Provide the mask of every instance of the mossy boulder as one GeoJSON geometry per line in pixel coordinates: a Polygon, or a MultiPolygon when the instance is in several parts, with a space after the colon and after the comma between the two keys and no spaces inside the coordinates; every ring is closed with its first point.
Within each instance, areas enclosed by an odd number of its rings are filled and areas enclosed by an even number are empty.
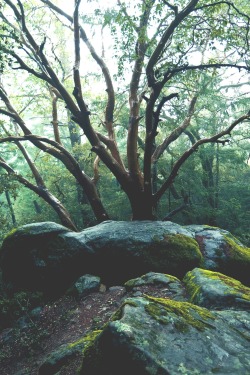
{"type": "Polygon", "coordinates": [[[124,284],[127,291],[131,291],[134,287],[151,284],[154,285],[164,285],[169,286],[170,284],[181,285],[181,283],[179,279],[173,276],[165,274],[153,272],[150,272],[142,276],[128,281],[124,284]]]}
{"type": "Polygon", "coordinates": [[[23,226],[6,237],[1,250],[1,264],[5,283],[9,283],[13,288],[28,288],[56,294],[63,291],[80,276],[86,274],[93,274],[101,277],[103,282],[109,285],[118,285],[130,279],[151,271],[168,273],[182,278],[188,270],[200,265],[202,258],[197,242],[193,239],[193,235],[177,224],[166,222],[116,222],[108,221],[94,227],[86,229],[79,233],[72,232],[62,226],[52,223],[39,223],[23,226]]]}
{"type": "Polygon", "coordinates": [[[183,280],[190,296],[190,302],[200,306],[211,308],[222,309],[228,308],[235,309],[243,309],[250,310],[250,289],[242,284],[238,281],[221,273],[200,269],[197,268],[187,273],[183,280]]]}
{"type": "MultiPolygon", "coordinates": [[[[108,221],[94,227],[86,229],[77,235],[78,240],[92,249],[95,253],[93,267],[90,273],[99,275],[106,284],[120,284],[130,279],[141,275],[151,271],[165,273],[174,275],[178,277],[183,277],[187,271],[201,264],[202,258],[199,247],[192,234],[177,224],[168,222],[137,221],[129,222],[118,222],[108,221]]],[[[72,232],[64,236],[68,238],[73,238],[72,232]]]]}
{"type": "Polygon", "coordinates": [[[203,268],[214,271],[218,271],[237,279],[247,285],[250,285],[250,248],[245,246],[229,232],[216,227],[211,227],[204,225],[191,225],[184,228],[193,233],[196,240],[199,244],[200,249],[204,258],[203,264],[203,268]]]}
{"type": "Polygon", "coordinates": [[[0,253],[1,267],[3,271],[3,281],[7,287],[11,292],[24,289],[33,290],[39,290],[48,294],[57,294],[64,290],[74,279],[84,273],[82,265],[87,260],[88,250],[71,247],[64,238],[64,234],[69,233],[68,229],[58,224],[51,222],[44,222],[26,225],[12,231],[4,240],[0,253]],[[81,265],[81,272],[78,265],[81,265]]]}
{"type": "Polygon", "coordinates": [[[97,335],[101,331],[93,331],[93,332],[74,342],[66,344],[61,345],[60,347],[55,350],[47,357],[39,368],[38,375],[53,375],[57,373],[61,368],[69,363],[71,359],[77,356],[81,355],[85,347],[89,345],[97,335]]]}
{"type": "Polygon", "coordinates": [[[77,233],[70,231],[60,225],[51,222],[30,224],[17,229],[8,235],[4,241],[1,251],[1,264],[5,285],[9,284],[13,291],[24,288],[43,291],[44,293],[59,294],[66,290],[77,278],[86,274],[91,274],[99,276],[104,284],[111,285],[120,285],[128,280],[150,272],[169,274],[182,278],[189,271],[197,267],[201,267],[221,272],[238,279],[246,284],[250,283],[250,251],[241,244],[227,232],[219,229],[201,226],[193,226],[183,227],[172,222],[148,221],[118,222],[108,221],[77,233]]]}
{"type": "Polygon", "coordinates": [[[161,290],[166,294],[163,296],[171,296],[172,299],[182,301],[186,300],[185,294],[185,290],[181,281],[177,278],[171,275],[153,272],[148,273],[140,277],[127,281],[124,285],[127,292],[135,291],[136,294],[142,289],[143,293],[145,293],[143,287],[147,286],[152,288],[152,287],[157,289],[157,291],[161,290]]]}
{"type": "Polygon", "coordinates": [[[99,291],[101,283],[100,282],[100,277],[92,275],[87,274],[82,276],[67,290],[67,295],[72,295],[78,297],[82,297],[87,295],[93,292],[99,291]]]}
{"type": "Polygon", "coordinates": [[[234,324],[236,311],[227,312],[227,320],[231,316],[230,325],[222,315],[194,305],[190,303],[173,301],[166,299],[153,298],[148,296],[143,298],[132,298],[127,300],[99,335],[83,350],[83,360],[80,375],[100,375],[104,374],[111,375],[117,374],[122,375],[133,374],[142,375],[169,374],[173,375],[186,374],[231,374],[240,375],[250,373],[250,357],[248,337],[243,333],[240,327],[244,325],[246,317],[245,312],[237,312],[237,322],[238,326],[234,324]]]}

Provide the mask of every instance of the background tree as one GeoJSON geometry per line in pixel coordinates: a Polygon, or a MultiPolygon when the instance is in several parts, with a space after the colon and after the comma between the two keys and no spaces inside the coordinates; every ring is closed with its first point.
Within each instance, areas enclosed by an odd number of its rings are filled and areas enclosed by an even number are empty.
{"type": "MultiPolygon", "coordinates": [[[[118,202],[124,192],[131,206],[132,218],[138,220],[164,218],[167,212],[158,203],[165,198],[168,189],[176,198],[182,197],[186,205],[190,190],[185,184],[176,190],[184,163],[196,154],[194,165],[200,164],[203,186],[207,191],[207,200],[212,210],[218,210],[218,170],[217,145],[225,144],[236,127],[242,129],[249,118],[247,103],[242,101],[238,111],[234,111],[230,97],[226,95],[222,117],[216,94],[233,73],[240,84],[234,90],[235,95],[241,91],[241,85],[249,71],[249,48],[248,39],[250,15],[246,2],[212,1],[208,3],[202,0],[180,1],[174,3],[150,0],[133,3],[119,1],[112,9],[101,7],[94,1],[88,3],[90,13],[81,15],[81,1],[75,1],[75,7],[72,15],[48,0],[26,2],[5,0],[0,12],[2,32],[1,47],[3,84],[0,93],[3,104],[0,111],[4,117],[9,116],[18,128],[18,133],[1,139],[1,144],[12,141],[17,145],[23,142],[31,144],[31,154],[43,152],[61,162],[77,183],[83,197],[87,199],[98,222],[108,219],[106,199],[114,201],[114,196],[105,193],[113,184],[118,202]],[[12,101],[13,91],[10,87],[13,79],[13,70],[19,77],[19,72],[23,72],[22,99],[12,101]],[[51,130],[30,121],[30,113],[40,112],[52,122],[51,130]],[[102,45],[93,44],[87,34],[93,31],[112,36],[114,43],[104,41],[102,45]],[[68,44],[69,55],[67,59],[60,46],[60,35],[71,37],[75,45],[68,44]],[[86,49],[97,64],[99,72],[91,65],[92,75],[87,64],[86,49]],[[73,65],[73,81],[69,73],[70,60],[73,65]],[[91,179],[90,162],[94,163],[94,171],[91,179]],[[111,50],[112,60],[104,55],[111,50]],[[110,61],[113,66],[111,72],[106,64],[110,61]],[[67,123],[67,127],[60,127],[60,122],[67,123]],[[105,175],[100,184],[101,170],[105,175]],[[86,45],[81,56],[82,42],[86,45]],[[38,96],[41,104],[37,108],[38,96]],[[105,189],[107,179],[111,181],[105,189]],[[34,100],[34,90],[38,95],[34,100]],[[27,93],[25,101],[23,91],[27,93]],[[43,19],[45,27],[40,23],[43,19]]],[[[63,182],[57,184],[57,194],[63,196],[63,182]]],[[[211,216],[208,222],[216,223],[211,216]]],[[[78,192],[78,204],[82,201],[78,192]]]]}

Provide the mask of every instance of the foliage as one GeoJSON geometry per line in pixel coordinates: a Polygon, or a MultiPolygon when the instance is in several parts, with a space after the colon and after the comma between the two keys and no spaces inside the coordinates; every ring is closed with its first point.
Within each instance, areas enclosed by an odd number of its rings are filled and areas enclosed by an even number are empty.
{"type": "Polygon", "coordinates": [[[249,33],[250,15],[247,1],[223,2],[199,0],[180,0],[173,2],[147,0],[135,3],[119,1],[111,6],[93,0],[88,2],[88,8],[78,1],[73,18],[64,5],[57,5],[49,0],[15,1],[7,0],[0,8],[1,100],[1,156],[0,164],[2,171],[0,183],[3,232],[9,228],[9,214],[19,223],[47,220],[59,220],[74,231],[107,219],[166,219],[175,212],[175,220],[183,224],[196,222],[222,226],[245,237],[249,217],[249,188],[245,180],[249,174],[248,154],[249,140],[247,129],[249,118],[248,76],[249,72],[249,33]],[[12,200],[5,203],[3,194],[7,190],[12,200]],[[29,188],[29,192],[16,187],[20,183],[29,188]]]}

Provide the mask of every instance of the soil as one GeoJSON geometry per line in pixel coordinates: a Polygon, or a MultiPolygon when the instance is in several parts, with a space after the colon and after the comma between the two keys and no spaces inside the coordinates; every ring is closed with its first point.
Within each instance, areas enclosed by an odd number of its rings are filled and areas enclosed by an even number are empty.
{"type": "MultiPolygon", "coordinates": [[[[0,334],[0,375],[37,375],[40,367],[48,356],[62,345],[72,343],[80,339],[90,331],[101,328],[111,317],[114,312],[119,308],[124,298],[146,294],[158,297],[171,298],[171,294],[165,285],[149,285],[134,288],[132,292],[126,292],[125,288],[121,286],[113,286],[108,289],[102,284],[100,290],[83,297],[63,296],[55,301],[36,309],[36,314],[27,313],[11,327],[4,329],[0,334]]],[[[81,363],[81,354],[77,354],[56,374],[65,375],[75,375],[81,363]]]]}

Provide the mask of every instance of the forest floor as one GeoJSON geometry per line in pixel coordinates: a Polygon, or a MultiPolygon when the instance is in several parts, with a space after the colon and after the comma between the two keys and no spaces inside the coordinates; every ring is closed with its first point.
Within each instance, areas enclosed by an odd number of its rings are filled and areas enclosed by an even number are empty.
{"type": "MultiPolygon", "coordinates": [[[[39,309],[39,313],[36,319],[31,318],[29,313],[17,321],[13,327],[4,329],[0,334],[0,375],[37,375],[40,367],[48,356],[62,345],[75,342],[80,339],[90,331],[100,329],[110,318],[122,303],[123,299],[134,295],[147,294],[159,297],[168,297],[168,292],[165,286],[149,286],[138,287],[132,292],[126,292],[125,288],[121,286],[114,286],[108,289],[103,285],[101,285],[100,291],[91,293],[87,296],[79,298],[71,296],[63,296],[57,300],[43,306],[39,309]]],[[[77,375],[77,370],[81,364],[81,354],[78,354],[66,365],[60,370],[60,375],[77,375]]]]}

